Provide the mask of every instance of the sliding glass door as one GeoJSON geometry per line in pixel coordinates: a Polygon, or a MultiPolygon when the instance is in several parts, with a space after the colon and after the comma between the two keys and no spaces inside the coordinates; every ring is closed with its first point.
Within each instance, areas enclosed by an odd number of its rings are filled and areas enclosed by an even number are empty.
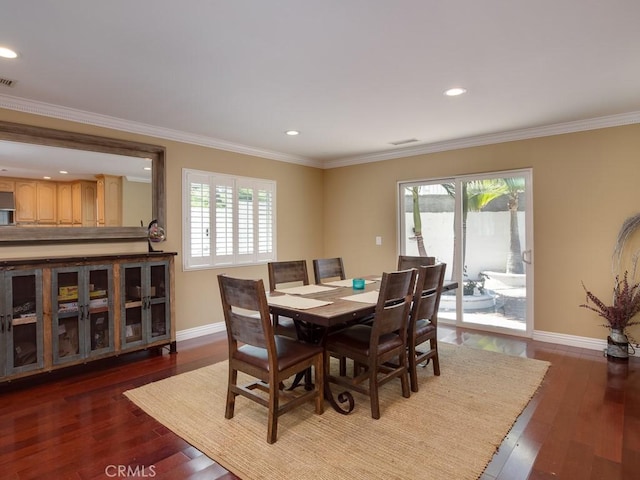
{"type": "Polygon", "coordinates": [[[532,251],[531,178],[531,170],[514,171],[422,181],[399,183],[400,227],[399,242],[401,254],[410,255],[435,256],[438,260],[447,263],[447,279],[457,281],[461,288],[442,297],[438,319],[463,326],[530,336],[532,332],[532,306],[530,301],[533,285],[532,251]]]}

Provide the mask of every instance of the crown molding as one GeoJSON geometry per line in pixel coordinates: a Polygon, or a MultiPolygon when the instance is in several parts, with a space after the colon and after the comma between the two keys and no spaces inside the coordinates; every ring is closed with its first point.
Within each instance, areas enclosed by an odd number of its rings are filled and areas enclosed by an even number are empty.
{"type": "Polygon", "coordinates": [[[635,112],[590,119],[529,128],[463,138],[403,148],[357,156],[346,157],[341,159],[330,160],[324,161],[324,168],[327,169],[359,164],[376,162],[419,155],[460,149],[472,147],[516,141],[604,128],[640,123],[640,112],[635,112]]]}
{"type": "Polygon", "coordinates": [[[274,160],[319,168],[323,168],[323,163],[307,158],[241,145],[210,137],[155,126],[94,113],[26,99],[0,94],[0,108],[65,120],[158,138],[207,147],[274,160]]]}
{"type": "Polygon", "coordinates": [[[394,149],[386,151],[322,161],[241,145],[202,135],[198,135],[108,116],[7,95],[0,94],[0,108],[55,118],[127,132],[248,155],[311,167],[328,169],[446,151],[534,138],[640,123],[640,111],[633,112],[590,119],[469,137],[394,149]]]}

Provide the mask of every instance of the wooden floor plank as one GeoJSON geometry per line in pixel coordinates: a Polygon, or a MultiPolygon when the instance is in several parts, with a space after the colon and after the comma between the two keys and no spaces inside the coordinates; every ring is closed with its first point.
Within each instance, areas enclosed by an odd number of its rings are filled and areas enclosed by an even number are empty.
{"type": "MultiPolygon", "coordinates": [[[[114,466],[151,469],[156,479],[184,479],[232,480],[237,478],[139,409],[122,394],[126,390],[223,360],[227,353],[226,336],[220,333],[178,343],[178,354],[142,352],[43,376],[0,386],[0,470],[3,478],[19,480],[50,478],[89,480],[113,478],[106,469],[114,466]]],[[[536,395],[515,423],[482,476],[483,480],[536,480],[588,478],[602,480],[632,479],[640,469],[640,359],[633,358],[626,364],[608,362],[601,352],[540,342],[522,338],[440,326],[440,341],[550,361],[552,365],[536,395]]]]}

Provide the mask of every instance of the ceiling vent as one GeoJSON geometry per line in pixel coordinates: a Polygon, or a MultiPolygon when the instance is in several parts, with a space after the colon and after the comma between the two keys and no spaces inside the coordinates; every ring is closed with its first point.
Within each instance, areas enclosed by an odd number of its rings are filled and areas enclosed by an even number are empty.
{"type": "Polygon", "coordinates": [[[0,85],[4,86],[11,87],[15,86],[16,81],[0,77],[0,85]]]}
{"type": "Polygon", "coordinates": [[[410,143],[417,142],[418,140],[414,138],[410,138],[412,139],[408,139],[390,142],[390,144],[397,146],[402,145],[404,145],[410,143]]]}

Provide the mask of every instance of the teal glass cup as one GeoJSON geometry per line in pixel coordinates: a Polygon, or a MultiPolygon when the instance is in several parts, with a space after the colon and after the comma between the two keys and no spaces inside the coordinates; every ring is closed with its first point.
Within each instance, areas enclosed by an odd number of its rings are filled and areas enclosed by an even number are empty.
{"type": "Polygon", "coordinates": [[[352,283],[353,285],[353,289],[360,290],[364,289],[365,287],[365,280],[361,278],[354,278],[352,283]]]}

